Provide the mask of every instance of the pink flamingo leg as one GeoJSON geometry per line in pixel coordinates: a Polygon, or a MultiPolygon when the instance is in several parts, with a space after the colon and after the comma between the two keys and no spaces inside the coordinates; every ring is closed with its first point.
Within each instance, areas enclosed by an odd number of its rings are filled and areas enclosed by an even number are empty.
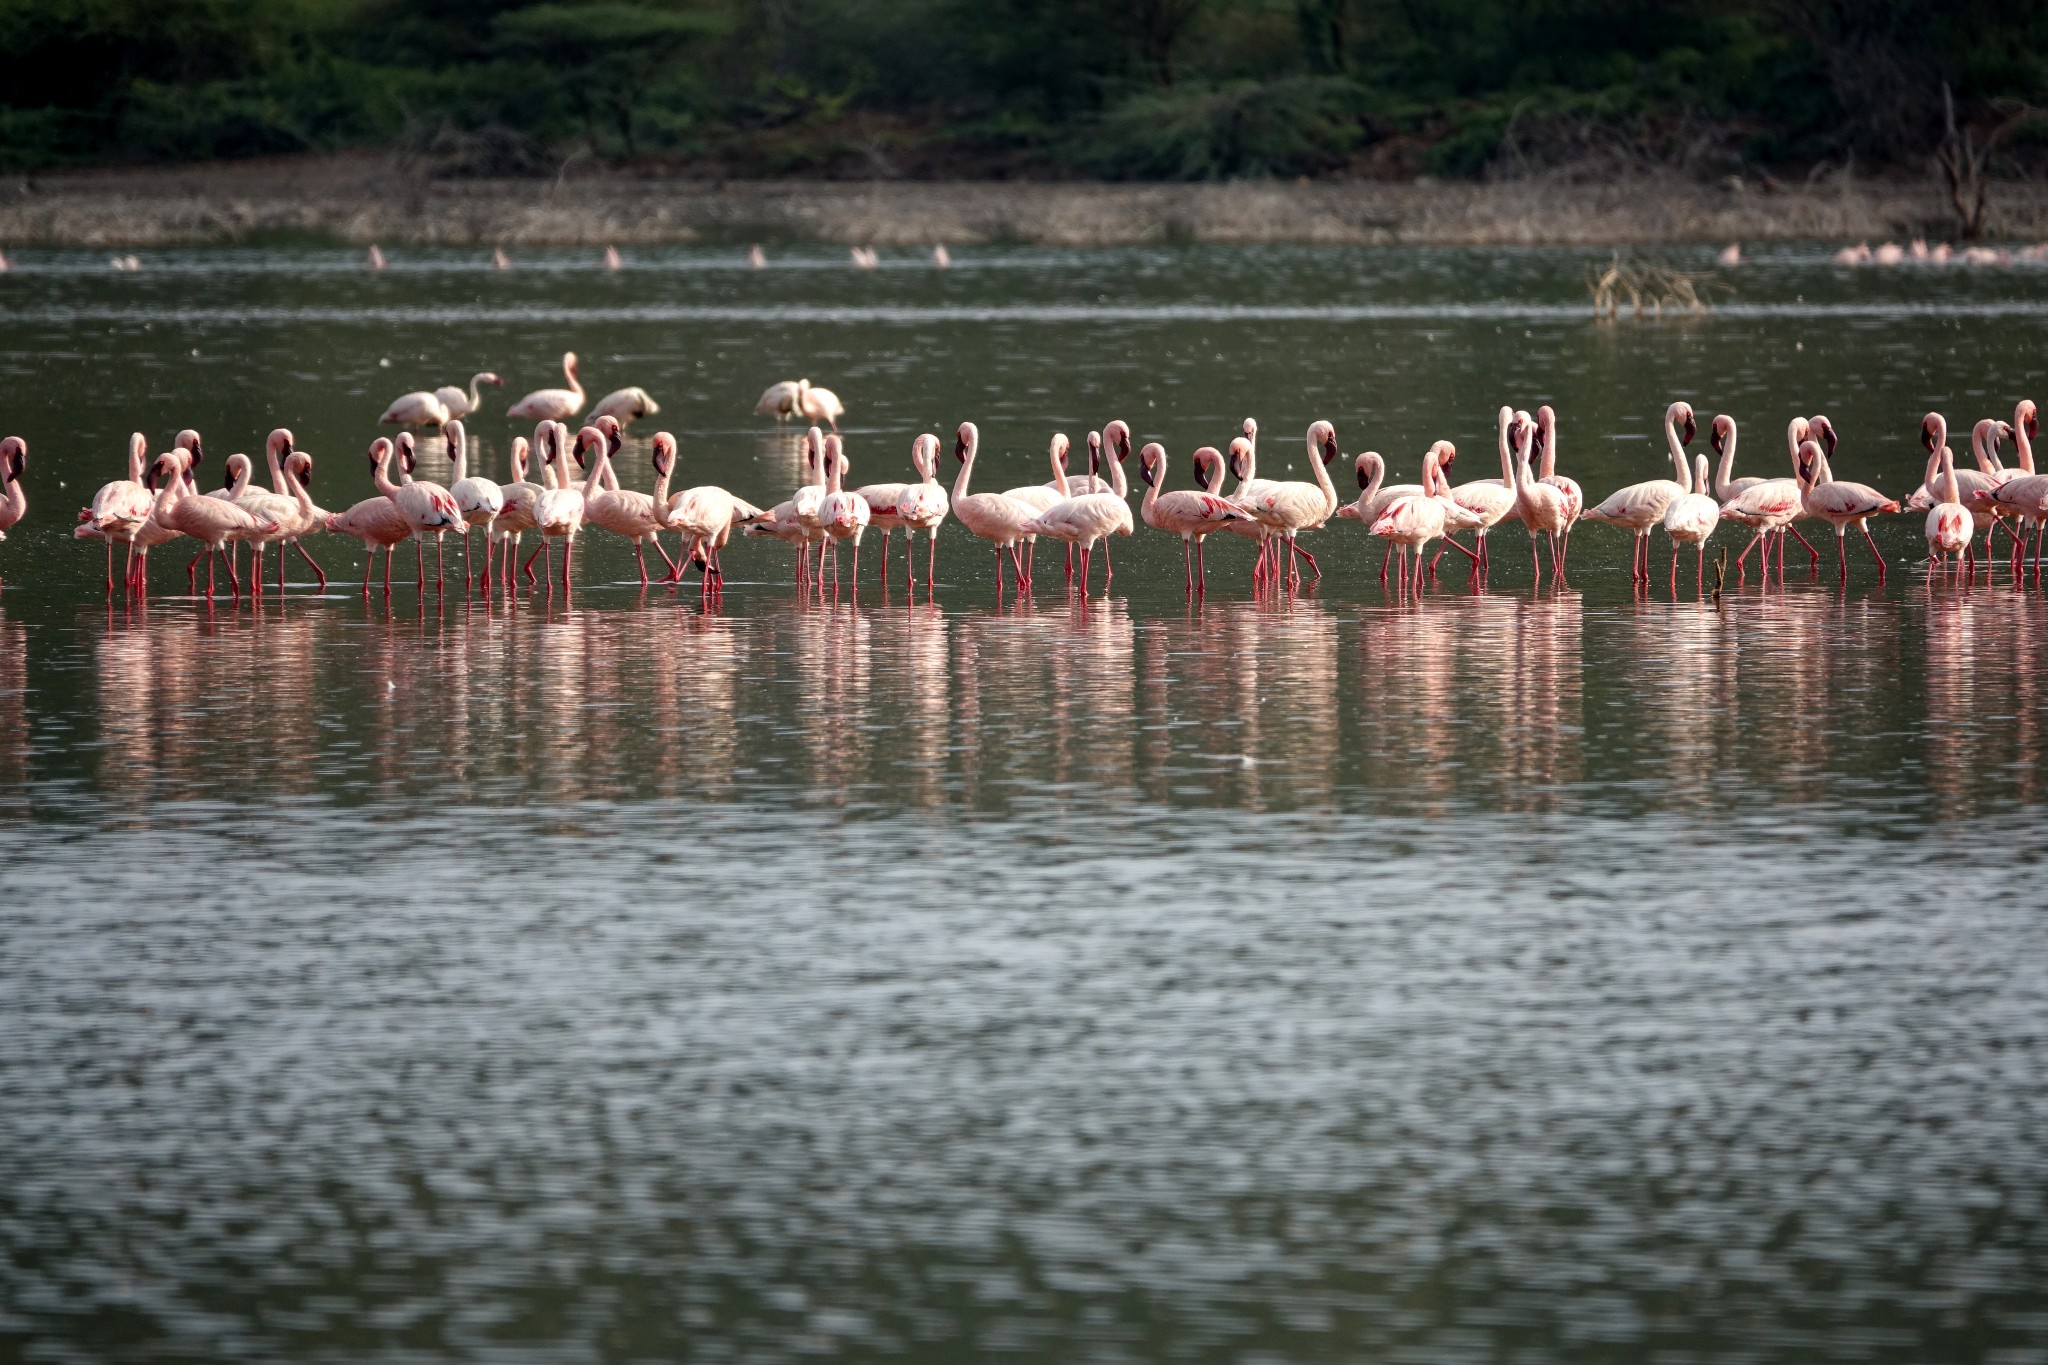
{"type": "Polygon", "coordinates": [[[372,572],[374,568],[376,551],[374,546],[367,548],[364,577],[361,590],[361,595],[366,602],[369,597],[372,572]]]}
{"type": "Polygon", "coordinates": [[[1867,528],[1867,523],[1859,522],[1859,529],[1862,533],[1877,566],[1881,583],[1885,582],[1886,574],[1883,557],[1875,545],[1874,540],[1867,528]]]}

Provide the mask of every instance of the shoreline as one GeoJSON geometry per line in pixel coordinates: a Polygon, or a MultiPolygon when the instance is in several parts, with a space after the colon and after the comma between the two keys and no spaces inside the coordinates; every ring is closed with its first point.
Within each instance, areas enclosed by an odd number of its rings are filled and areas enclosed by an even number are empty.
{"type": "MultiPolygon", "coordinates": [[[[260,236],[302,235],[358,245],[587,246],[758,240],[827,242],[885,247],[1002,242],[1078,247],[1164,243],[1494,246],[1638,246],[1805,240],[1954,240],[1945,192],[1935,182],[1851,179],[1795,188],[1729,178],[1712,184],[1658,175],[1581,185],[1554,178],[1496,182],[1255,181],[1177,184],[1138,183],[724,180],[617,173],[552,180],[426,180],[405,176],[381,158],[351,156],[72,172],[0,182],[0,246],[96,247],[225,244],[260,236]]],[[[2048,184],[2005,181],[1994,188],[1994,241],[2048,241],[2048,184]]]]}

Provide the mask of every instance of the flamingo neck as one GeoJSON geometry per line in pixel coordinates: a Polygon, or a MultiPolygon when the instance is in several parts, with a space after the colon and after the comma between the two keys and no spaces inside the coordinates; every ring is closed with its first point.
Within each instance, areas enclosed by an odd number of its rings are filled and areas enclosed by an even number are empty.
{"type": "Polygon", "coordinates": [[[967,498],[972,471],[978,450],[978,432],[967,441],[965,453],[955,480],[952,496],[955,502],[967,498]]]}
{"type": "Polygon", "coordinates": [[[1737,433],[1731,429],[1726,443],[1721,453],[1716,479],[1716,489],[1717,495],[1732,482],[1736,448],[1737,433]]]}
{"type": "Polygon", "coordinates": [[[1168,460],[1162,457],[1158,462],[1148,483],[1141,504],[1141,515],[1149,520],[1156,506],[1163,482],[1167,475],[1168,460]]]}
{"type": "Polygon", "coordinates": [[[373,465],[373,481],[378,491],[386,497],[395,501],[399,493],[399,485],[395,484],[390,477],[389,466],[396,454],[395,446],[373,465]]]}
{"type": "Polygon", "coordinates": [[[1256,478],[1256,445],[1249,442],[1244,462],[1244,470],[1234,495],[1241,498],[1256,478]]]}
{"type": "Polygon", "coordinates": [[[2025,420],[2014,422],[2014,436],[2016,447],[2016,458],[2023,471],[2029,475],[2035,474],[2035,468],[2032,449],[2025,420]]]}
{"type": "Polygon", "coordinates": [[[1512,422],[1512,410],[1504,406],[1500,411],[1498,419],[1498,450],[1502,469],[1501,480],[1503,486],[1511,489],[1515,487],[1515,480],[1508,432],[1512,422]]]}
{"type": "MultiPolygon", "coordinates": [[[[1691,492],[1692,471],[1676,431],[1673,414],[1667,412],[1665,427],[1667,442],[1674,464],[1677,476],[1676,481],[1682,490],[1691,492]]],[[[1545,465],[1547,470],[1550,463],[1546,453],[1545,465]]]]}
{"type": "Polygon", "coordinates": [[[131,436],[128,455],[129,481],[137,483],[142,483],[147,449],[147,438],[139,432],[131,436]]]}
{"type": "Polygon", "coordinates": [[[1943,488],[1942,497],[1945,504],[1960,506],[1960,498],[1958,481],[1954,470],[1953,453],[1945,444],[1941,449],[1941,464],[1943,488]]]}
{"type": "Polygon", "coordinates": [[[584,396],[584,391],[579,381],[577,371],[578,363],[572,355],[564,360],[564,371],[568,389],[580,399],[584,396]]]}
{"type": "Polygon", "coordinates": [[[1979,471],[1988,475],[1997,468],[1995,460],[1989,449],[1988,434],[1992,424],[1989,419],[1979,420],[1972,429],[1971,442],[1972,455],[1979,471]]]}
{"type": "Polygon", "coordinates": [[[1124,471],[1122,461],[1117,458],[1114,451],[1105,449],[1105,457],[1111,472],[1111,490],[1120,500],[1128,498],[1128,483],[1124,471]]]}
{"type": "Polygon", "coordinates": [[[1067,452],[1062,449],[1059,442],[1055,441],[1050,448],[1049,455],[1054,477],[1053,482],[1061,500],[1072,496],[1067,473],[1065,459],[1067,452]]]}
{"type": "Polygon", "coordinates": [[[1325,497],[1326,516],[1334,513],[1342,503],[1322,457],[1322,453],[1314,437],[1314,432],[1312,427],[1307,440],[1308,458],[1313,478],[1325,497]]]}
{"type": "Polygon", "coordinates": [[[1554,477],[1556,465],[1556,443],[1554,414],[1546,407],[1541,416],[1541,429],[1543,437],[1543,453],[1540,464],[1540,479],[1548,480],[1554,477]]]}
{"type": "MultiPolygon", "coordinates": [[[[1378,494],[1382,486],[1386,471],[1385,460],[1375,457],[1373,472],[1369,482],[1360,492],[1357,502],[1361,514],[1366,507],[1378,494]]],[[[1507,464],[1504,456],[1503,465],[1505,479],[1507,475],[1507,464]]]]}
{"type": "Polygon", "coordinates": [[[1788,425],[1787,432],[1788,450],[1794,469],[1795,480],[1798,475],[1800,447],[1804,438],[1804,419],[1795,417],[1788,425]]]}

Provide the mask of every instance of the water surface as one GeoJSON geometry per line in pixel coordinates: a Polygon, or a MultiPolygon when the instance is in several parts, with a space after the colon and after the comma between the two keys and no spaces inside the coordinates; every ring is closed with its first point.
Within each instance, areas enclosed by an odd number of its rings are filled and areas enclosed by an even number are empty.
{"type": "MultiPolygon", "coordinates": [[[[532,389],[573,346],[593,393],[637,382],[664,404],[620,460],[638,487],[657,426],[680,436],[684,477],[774,502],[796,482],[792,438],[746,413],[766,382],[802,372],[845,396],[855,481],[903,477],[913,435],[981,423],[983,488],[1040,480],[1047,436],[1123,417],[1175,458],[1258,415],[1268,475],[1306,477],[1299,432],[1319,417],[1411,478],[1430,439],[1460,443],[1459,478],[1488,474],[1496,405],[1558,406],[1564,467],[1594,495],[1659,472],[1662,408],[1675,396],[1743,421],[1739,472],[1781,472],[1786,418],[1826,410],[1845,436],[1836,470],[1901,494],[1919,480],[1918,415],[1939,407],[1958,431],[2039,391],[2048,277],[2032,271],[1836,271],[1819,248],[1768,251],[1709,320],[1599,327],[1584,318],[1585,253],[1248,249],[963,252],[947,273],[904,253],[863,274],[824,248],[747,272],[730,250],[640,251],[615,275],[567,253],[493,272],[469,254],[406,253],[374,277],[348,252],[311,249],[166,252],[119,276],[92,253],[28,253],[0,283],[7,426],[32,442],[31,513],[0,552],[0,1341],[22,1360],[325,1359],[2021,1360],[2048,1357],[2041,802],[2048,600],[2008,582],[1929,582],[1916,518],[1877,529],[1891,571],[1743,580],[1718,601],[1629,587],[1623,536],[1586,527],[1569,587],[1534,586],[1515,533],[1483,585],[1448,572],[1417,600],[1386,592],[1354,523],[1315,538],[1328,575],[1311,593],[1255,601],[1242,545],[1216,546],[1208,601],[1186,602],[1171,541],[1119,543],[1113,589],[1078,603],[1043,556],[1036,595],[998,598],[984,547],[949,528],[935,602],[867,579],[857,600],[799,600],[783,545],[736,544],[723,606],[634,583],[625,547],[591,537],[573,596],[354,595],[355,546],[316,546],[338,584],[238,608],[189,600],[166,550],[147,606],[108,605],[71,515],[120,464],[126,432],[201,428],[217,458],[285,422],[319,461],[316,494],[337,508],[370,492],[361,455],[390,396],[492,367],[532,389]]],[[[490,416],[472,428],[495,472],[515,428],[490,416]]]]}

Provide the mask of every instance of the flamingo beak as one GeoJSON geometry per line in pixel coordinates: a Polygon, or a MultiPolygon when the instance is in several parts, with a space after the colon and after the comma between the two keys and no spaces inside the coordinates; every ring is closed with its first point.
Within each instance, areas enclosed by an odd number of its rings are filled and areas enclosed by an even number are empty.
{"type": "Polygon", "coordinates": [[[953,452],[957,462],[964,463],[968,446],[965,440],[957,437],[953,452]]]}
{"type": "Polygon", "coordinates": [[[1689,412],[1683,422],[1682,444],[1689,445],[1696,435],[1696,421],[1689,412]]]}
{"type": "Polygon", "coordinates": [[[1333,462],[1339,453],[1338,447],[1334,434],[1327,435],[1323,443],[1322,461],[1326,466],[1333,462]]]}

